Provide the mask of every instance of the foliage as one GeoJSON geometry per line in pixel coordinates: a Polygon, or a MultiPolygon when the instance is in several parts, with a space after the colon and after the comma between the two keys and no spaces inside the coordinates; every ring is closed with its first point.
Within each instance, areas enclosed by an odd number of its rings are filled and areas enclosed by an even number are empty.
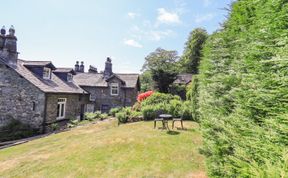
{"type": "Polygon", "coordinates": [[[118,119],[119,123],[126,123],[128,120],[128,115],[125,111],[121,111],[117,113],[116,114],[116,118],[118,119]]]}
{"type": "Polygon", "coordinates": [[[148,98],[141,103],[142,105],[142,107],[144,107],[148,105],[156,105],[160,103],[164,103],[168,104],[171,100],[179,100],[180,102],[180,98],[181,97],[170,94],[167,94],[158,92],[153,93],[149,98],[148,98]]]}
{"type": "Polygon", "coordinates": [[[25,124],[18,120],[11,118],[11,119],[8,124],[2,127],[1,128],[0,141],[8,141],[20,139],[30,137],[39,134],[39,130],[33,128],[29,125],[25,124]]]}
{"type": "Polygon", "coordinates": [[[154,81],[153,81],[151,72],[148,70],[144,71],[140,76],[141,86],[141,92],[145,92],[150,90],[154,90],[154,81]]]}
{"type": "Polygon", "coordinates": [[[207,31],[204,29],[200,28],[196,28],[191,32],[187,42],[186,42],[184,51],[180,61],[182,73],[183,72],[195,74],[198,74],[198,68],[200,60],[202,56],[202,51],[204,44],[208,37],[207,31]]]}
{"type": "Polygon", "coordinates": [[[287,177],[288,133],[288,69],[288,20],[288,2],[284,0],[270,0],[260,1],[242,0],[234,2],[231,7],[232,11],[222,30],[215,33],[208,40],[204,48],[204,56],[200,65],[199,88],[199,109],[205,145],[203,152],[206,154],[210,177],[287,177]]]}
{"type": "Polygon", "coordinates": [[[181,111],[182,109],[181,115],[182,113],[182,119],[187,120],[199,121],[197,119],[193,117],[193,112],[191,108],[191,103],[190,101],[186,101],[182,104],[182,108],[181,111]]]}
{"type": "Polygon", "coordinates": [[[104,120],[108,118],[108,114],[104,113],[100,115],[100,120],[104,120]]]}
{"type": "Polygon", "coordinates": [[[146,99],[151,96],[154,92],[152,91],[149,91],[142,93],[137,96],[137,101],[140,102],[144,101],[146,99]]]}
{"type": "Polygon", "coordinates": [[[117,113],[123,109],[121,107],[118,107],[110,109],[109,114],[111,116],[115,117],[116,116],[116,112],[117,113]]]}
{"type": "Polygon", "coordinates": [[[186,95],[187,99],[191,101],[191,108],[192,116],[194,121],[198,121],[199,119],[199,110],[198,112],[199,104],[198,100],[199,98],[199,93],[198,88],[199,82],[198,75],[194,75],[191,82],[188,86],[186,95]]]}
{"type": "MultiPolygon", "coordinates": [[[[156,118],[157,118],[160,113],[160,110],[158,109],[159,107],[154,106],[156,105],[150,106],[148,105],[144,107],[143,106],[142,111],[144,120],[152,120],[156,118]]],[[[163,109],[162,107],[161,109],[163,109]]]]}
{"type": "Polygon", "coordinates": [[[135,111],[139,111],[137,112],[141,111],[141,103],[139,102],[137,102],[133,105],[132,110],[135,111]]]}
{"type": "Polygon", "coordinates": [[[173,100],[171,100],[168,105],[168,113],[172,115],[173,117],[177,117],[178,118],[182,116],[183,108],[183,102],[179,100],[175,99],[173,100]]]}
{"type": "Polygon", "coordinates": [[[152,78],[155,83],[155,88],[164,93],[168,93],[169,89],[169,85],[174,82],[178,73],[178,67],[177,63],[179,58],[176,51],[169,51],[159,48],[153,52],[148,55],[145,59],[145,62],[142,68],[142,71],[147,71],[151,72],[151,74],[152,78]]]}
{"type": "Polygon", "coordinates": [[[186,85],[175,84],[171,84],[170,86],[169,93],[173,95],[177,95],[181,97],[182,100],[186,100],[186,85]]]}
{"type": "Polygon", "coordinates": [[[85,119],[91,121],[95,119],[101,119],[101,112],[99,111],[95,111],[97,112],[92,113],[94,112],[87,112],[83,115],[85,115],[85,119]]]}
{"type": "Polygon", "coordinates": [[[52,131],[56,131],[60,129],[60,128],[59,124],[55,123],[52,123],[50,126],[50,129],[51,127],[52,131]]]}

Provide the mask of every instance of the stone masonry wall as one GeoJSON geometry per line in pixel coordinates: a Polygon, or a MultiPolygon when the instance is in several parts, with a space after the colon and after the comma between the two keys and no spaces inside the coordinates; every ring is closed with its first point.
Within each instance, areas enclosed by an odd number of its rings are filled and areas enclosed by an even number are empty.
{"type": "Polygon", "coordinates": [[[0,128],[8,123],[13,119],[19,120],[23,123],[28,124],[34,128],[42,130],[43,126],[45,98],[45,94],[32,84],[28,81],[23,78],[15,71],[7,66],[0,63],[0,128]]]}
{"type": "Polygon", "coordinates": [[[47,96],[47,101],[46,114],[47,112],[46,119],[46,124],[48,125],[54,123],[59,123],[65,120],[74,119],[79,118],[80,114],[81,106],[81,104],[86,104],[88,101],[88,97],[87,95],[79,94],[51,94],[53,93],[45,95],[47,96]],[[58,99],[60,98],[66,98],[66,107],[65,118],[60,120],[57,120],[57,111],[58,99]]]}
{"type": "Polygon", "coordinates": [[[119,93],[120,94],[116,96],[112,96],[110,92],[110,87],[82,87],[83,89],[87,91],[92,95],[93,95],[93,98],[96,98],[95,105],[95,111],[97,110],[101,110],[101,106],[104,105],[108,105],[110,109],[111,108],[117,107],[132,106],[136,101],[137,96],[138,92],[136,87],[134,88],[123,88],[120,81],[116,79],[112,79],[114,80],[109,81],[109,85],[111,83],[118,83],[120,87],[119,93]]]}

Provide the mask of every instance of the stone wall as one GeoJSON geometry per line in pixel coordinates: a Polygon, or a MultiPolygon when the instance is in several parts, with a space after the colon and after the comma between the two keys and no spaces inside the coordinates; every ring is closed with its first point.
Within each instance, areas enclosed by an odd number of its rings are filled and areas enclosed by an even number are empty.
{"type": "Polygon", "coordinates": [[[23,123],[28,124],[32,127],[41,131],[43,127],[44,111],[45,101],[45,94],[32,84],[28,81],[20,76],[17,72],[7,66],[0,63],[0,127],[5,125],[13,119],[19,120],[23,123]]]}
{"type": "Polygon", "coordinates": [[[47,127],[46,128],[46,132],[49,132],[49,128],[51,124],[56,123],[60,126],[64,123],[69,121],[69,119],[79,119],[80,117],[81,105],[83,105],[87,104],[88,100],[88,95],[78,94],[58,94],[48,93],[50,94],[46,94],[47,103],[46,110],[46,119],[45,123],[47,127]],[[57,119],[57,111],[58,99],[60,98],[66,98],[66,103],[65,118],[63,119],[57,119]]]}
{"type": "Polygon", "coordinates": [[[109,81],[109,84],[114,83],[118,83],[120,87],[119,93],[120,94],[116,96],[112,96],[110,92],[110,87],[81,87],[92,95],[92,97],[96,99],[95,102],[89,102],[95,104],[95,111],[100,110],[102,105],[106,105],[109,106],[109,109],[116,107],[133,106],[136,101],[138,93],[137,88],[125,88],[117,78],[113,79],[114,80],[109,81]]]}

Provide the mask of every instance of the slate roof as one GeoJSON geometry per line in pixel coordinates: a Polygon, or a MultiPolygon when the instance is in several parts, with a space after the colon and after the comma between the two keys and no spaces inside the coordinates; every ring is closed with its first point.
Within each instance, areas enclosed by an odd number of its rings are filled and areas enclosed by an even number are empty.
{"type": "Polygon", "coordinates": [[[185,84],[185,85],[191,82],[192,80],[192,74],[178,74],[176,80],[172,83],[177,84],[185,84]]]}
{"type": "Polygon", "coordinates": [[[56,73],[69,73],[76,74],[73,68],[58,68],[52,72],[56,73]]]}
{"type": "MultiPolygon", "coordinates": [[[[104,73],[76,73],[78,74],[74,76],[74,81],[80,86],[99,87],[108,87],[108,82],[104,79],[103,74],[104,73]]],[[[137,87],[137,85],[139,78],[139,74],[123,74],[117,73],[113,75],[117,76],[120,79],[125,82],[125,87],[128,88],[133,88],[137,87]]]]}
{"type": "Polygon", "coordinates": [[[51,63],[53,62],[49,61],[25,61],[25,64],[23,64],[24,66],[33,67],[49,67],[53,69],[53,70],[57,68],[51,63]]]}
{"type": "Polygon", "coordinates": [[[51,80],[43,79],[42,77],[38,76],[32,72],[26,67],[24,67],[28,65],[31,66],[36,66],[34,65],[40,66],[44,64],[46,64],[47,65],[49,61],[40,61],[42,62],[34,61],[27,61],[18,59],[17,61],[17,65],[18,66],[14,67],[10,65],[4,60],[0,58],[0,62],[4,63],[5,64],[14,70],[21,76],[27,80],[42,91],[46,93],[59,93],[76,94],[80,94],[87,93],[74,82],[66,82],[62,80],[54,74],[52,72],[51,76],[51,80]]]}

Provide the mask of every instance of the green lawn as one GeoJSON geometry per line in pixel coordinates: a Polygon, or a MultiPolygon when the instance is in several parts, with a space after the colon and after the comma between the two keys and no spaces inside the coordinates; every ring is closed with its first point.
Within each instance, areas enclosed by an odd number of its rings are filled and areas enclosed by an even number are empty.
{"type": "Polygon", "coordinates": [[[97,124],[79,127],[66,132],[56,134],[20,145],[2,150],[0,150],[0,177],[8,178],[11,177],[36,177],[54,178],[71,177],[105,177],[109,178],[124,177],[206,177],[203,156],[199,154],[198,148],[201,146],[202,142],[198,124],[186,121],[183,125],[188,129],[183,131],[176,130],[170,133],[164,130],[158,129],[153,129],[153,122],[141,122],[117,126],[116,121],[110,121],[97,124]]]}

